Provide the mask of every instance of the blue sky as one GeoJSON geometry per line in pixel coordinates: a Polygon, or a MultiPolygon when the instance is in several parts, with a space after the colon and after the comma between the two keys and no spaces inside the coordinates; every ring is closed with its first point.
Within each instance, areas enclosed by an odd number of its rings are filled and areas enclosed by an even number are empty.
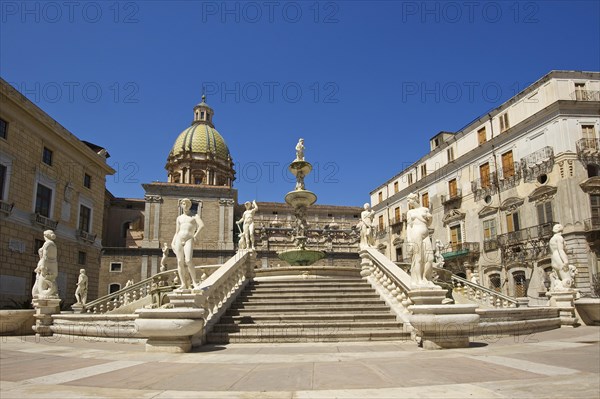
{"type": "Polygon", "coordinates": [[[0,75],[81,139],[107,147],[117,174],[107,179],[107,188],[118,197],[143,197],[142,182],[166,181],[165,160],[176,137],[192,121],[192,107],[200,101],[203,87],[215,112],[214,125],[226,140],[236,164],[239,200],[280,201],[294,186],[285,172],[299,137],[305,138],[307,160],[313,162],[313,174],[306,179],[307,188],[317,193],[321,204],[359,205],[368,200],[369,192],[428,151],[428,139],[441,130],[455,131],[554,69],[600,71],[600,1],[497,1],[493,2],[351,1],[274,1],[270,2],[170,1],[25,2],[0,1],[0,75]]]}

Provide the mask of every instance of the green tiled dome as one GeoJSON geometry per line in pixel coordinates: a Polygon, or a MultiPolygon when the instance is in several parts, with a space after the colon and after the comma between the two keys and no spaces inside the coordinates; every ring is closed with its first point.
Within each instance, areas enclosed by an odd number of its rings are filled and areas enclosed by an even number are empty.
{"type": "Polygon", "coordinates": [[[209,153],[213,154],[217,157],[226,160],[230,154],[229,150],[223,138],[217,130],[207,124],[201,123],[196,123],[182,132],[176,139],[171,152],[171,156],[176,156],[182,153],[209,153]]]}

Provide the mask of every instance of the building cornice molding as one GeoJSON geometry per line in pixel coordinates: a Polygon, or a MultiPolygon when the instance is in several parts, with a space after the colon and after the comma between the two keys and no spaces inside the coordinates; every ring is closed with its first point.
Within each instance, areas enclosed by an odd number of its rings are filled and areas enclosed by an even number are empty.
{"type": "Polygon", "coordinates": [[[529,195],[528,200],[530,202],[536,202],[536,203],[548,201],[554,198],[557,191],[557,187],[553,186],[545,185],[537,188],[529,195]]]}

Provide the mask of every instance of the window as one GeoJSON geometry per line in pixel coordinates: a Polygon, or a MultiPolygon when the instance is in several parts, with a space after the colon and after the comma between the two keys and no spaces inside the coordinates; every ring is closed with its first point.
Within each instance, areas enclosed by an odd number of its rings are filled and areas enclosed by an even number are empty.
{"type": "Polygon", "coordinates": [[[426,164],[422,164],[420,168],[421,172],[421,177],[425,177],[427,174],[427,166],[426,164]]]}
{"type": "Polygon", "coordinates": [[[478,139],[478,144],[481,145],[487,141],[486,128],[484,127],[477,131],[478,139]]]}
{"type": "Polygon", "coordinates": [[[0,200],[5,200],[5,186],[7,179],[7,167],[4,165],[0,164],[0,200]]]}
{"type": "Polygon", "coordinates": [[[508,113],[503,113],[505,114],[500,115],[499,120],[500,118],[500,131],[503,132],[508,129],[509,129],[510,125],[509,124],[508,113]]]}
{"type": "Polygon", "coordinates": [[[423,207],[429,207],[429,202],[428,193],[423,193],[421,197],[421,203],[423,207]]]}
{"type": "Polygon", "coordinates": [[[527,282],[524,271],[517,271],[513,273],[514,289],[514,296],[518,298],[527,296],[528,283],[527,282]]]}
{"type": "Polygon", "coordinates": [[[400,261],[399,262],[403,261],[403,256],[402,247],[396,247],[395,251],[396,253],[396,261],[400,261]]]}
{"type": "Polygon", "coordinates": [[[43,164],[44,163],[50,166],[52,165],[53,155],[53,151],[49,149],[46,147],[44,147],[42,157],[43,164]]]}
{"type": "Polygon", "coordinates": [[[407,175],[408,179],[408,183],[409,185],[413,184],[413,177],[412,173],[411,173],[407,175]]]}
{"type": "Polygon", "coordinates": [[[205,113],[203,110],[200,114],[201,118],[201,120],[205,120],[205,113]]]}
{"type": "Polygon", "coordinates": [[[0,138],[6,139],[7,138],[8,124],[5,120],[1,119],[0,120],[0,138]]]}
{"type": "Polygon", "coordinates": [[[50,217],[52,201],[52,189],[43,185],[38,182],[36,196],[35,212],[41,215],[49,218],[50,217]]]}
{"type": "Polygon", "coordinates": [[[80,205],[79,220],[79,229],[83,231],[88,233],[90,232],[91,218],[91,209],[83,205],[80,205]]]}
{"type": "Polygon", "coordinates": [[[83,183],[84,187],[89,188],[91,188],[91,176],[89,174],[85,173],[83,183]]]}
{"type": "Polygon", "coordinates": [[[122,263],[118,262],[111,262],[110,265],[110,272],[122,272],[122,263]]]}
{"type": "Polygon", "coordinates": [[[592,218],[597,221],[600,220],[600,195],[590,195],[591,213],[592,218]]]}
{"type": "Polygon", "coordinates": [[[497,292],[501,292],[501,281],[500,274],[496,273],[489,276],[490,288],[491,289],[497,292]]]}
{"type": "Polygon", "coordinates": [[[450,241],[453,248],[457,248],[458,244],[462,243],[462,237],[461,226],[457,225],[450,228],[450,241]]]}
{"type": "Polygon", "coordinates": [[[488,220],[483,221],[483,231],[484,241],[496,240],[496,220],[494,219],[490,219],[488,220]]]}
{"type": "Polygon", "coordinates": [[[382,192],[379,192],[378,195],[378,201],[380,204],[383,200],[383,196],[382,192]]]}
{"type": "Polygon", "coordinates": [[[454,161],[454,154],[453,147],[451,147],[447,149],[447,154],[448,162],[450,162],[454,161]]]}
{"type": "Polygon", "coordinates": [[[502,176],[505,178],[509,178],[513,176],[514,176],[515,172],[514,166],[513,155],[512,151],[509,151],[501,155],[502,162],[503,174],[502,176]]]}
{"type": "Polygon", "coordinates": [[[120,290],[121,288],[120,284],[116,283],[113,283],[109,285],[109,292],[107,293],[111,294],[120,290]]]}
{"type": "Polygon", "coordinates": [[[582,130],[582,134],[583,138],[588,139],[595,139],[596,137],[595,130],[595,126],[593,125],[583,125],[581,126],[582,130]]]}
{"type": "Polygon", "coordinates": [[[87,253],[83,251],[79,251],[78,254],[78,264],[81,265],[86,265],[87,257],[87,253]]]}
{"type": "Polygon", "coordinates": [[[553,222],[553,216],[552,205],[551,201],[546,201],[548,202],[541,203],[536,205],[538,220],[538,224],[543,224],[553,222]]]}
{"type": "Polygon", "coordinates": [[[513,232],[520,230],[520,227],[519,216],[518,212],[514,212],[506,215],[507,229],[508,233],[513,232]]]}
{"type": "Polygon", "coordinates": [[[394,188],[394,193],[398,193],[399,189],[399,187],[398,182],[394,182],[393,186],[394,188]]]}
{"type": "Polygon", "coordinates": [[[394,210],[394,219],[397,224],[401,219],[401,216],[400,207],[396,207],[394,210]]]}
{"type": "Polygon", "coordinates": [[[490,187],[491,183],[490,180],[490,176],[489,163],[486,163],[479,166],[480,171],[481,187],[482,188],[486,188],[490,187]]]}
{"type": "Polygon", "coordinates": [[[455,179],[453,179],[448,182],[449,194],[450,198],[452,198],[457,197],[458,193],[457,184],[457,180],[455,179]]]}
{"type": "Polygon", "coordinates": [[[383,215],[380,215],[378,219],[379,226],[379,230],[381,231],[384,230],[384,220],[383,215]]]}
{"type": "Polygon", "coordinates": [[[575,83],[575,99],[579,101],[585,100],[585,83],[575,83]]]}

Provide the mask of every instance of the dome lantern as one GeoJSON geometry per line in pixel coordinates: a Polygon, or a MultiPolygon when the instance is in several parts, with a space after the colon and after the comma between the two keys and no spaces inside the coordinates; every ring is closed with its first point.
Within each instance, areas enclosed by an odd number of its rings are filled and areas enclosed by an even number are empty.
{"type": "Polygon", "coordinates": [[[207,124],[213,128],[212,120],[214,113],[213,109],[205,102],[206,97],[203,93],[202,98],[202,102],[198,104],[194,108],[194,117],[192,125],[197,124],[207,124]]]}

